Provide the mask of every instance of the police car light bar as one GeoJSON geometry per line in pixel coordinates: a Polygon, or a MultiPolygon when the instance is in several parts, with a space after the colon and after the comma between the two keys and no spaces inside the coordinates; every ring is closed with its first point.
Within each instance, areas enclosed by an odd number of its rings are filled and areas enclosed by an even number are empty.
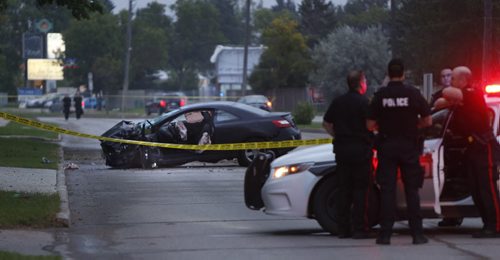
{"type": "Polygon", "coordinates": [[[487,85],[485,88],[485,93],[488,94],[500,94],[500,84],[493,84],[491,85],[487,85]]]}

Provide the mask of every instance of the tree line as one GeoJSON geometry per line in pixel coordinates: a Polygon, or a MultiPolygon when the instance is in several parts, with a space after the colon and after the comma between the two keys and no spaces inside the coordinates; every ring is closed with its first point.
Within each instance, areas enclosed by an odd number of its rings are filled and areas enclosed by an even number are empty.
{"type": "MultiPolygon", "coordinates": [[[[339,94],[346,89],[345,76],[350,69],[363,69],[373,90],[384,79],[386,62],[395,55],[404,59],[415,83],[419,83],[421,73],[438,73],[441,68],[462,65],[469,65],[477,77],[481,76],[482,62],[484,7],[484,1],[454,0],[350,0],[343,6],[337,6],[326,0],[303,0],[297,3],[292,0],[277,0],[272,8],[264,8],[261,2],[253,2],[251,9],[251,45],[266,45],[259,63],[249,78],[249,84],[256,93],[288,87],[303,88],[308,85],[320,87],[330,96],[339,94]]],[[[217,45],[243,46],[245,36],[244,7],[235,0],[177,0],[173,6],[167,6],[153,2],[133,13],[130,77],[130,89],[185,90],[197,89],[198,75],[213,76],[214,67],[208,60],[217,45]],[[167,71],[168,81],[159,81],[158,71],[167,71]],[[168,7],[175,16],[167,15],[168,7]]],[[[45,0],[0,0],[0,91],[15,94],[16,88],[23,85],[22,33],[33,30],[33,21],[45,18],[54,23],[53,32],[62,32],[66,43],[66,57],[76,61],[76,65],[65,69],[65,80],[58,85],[76,86],[86,83],[88,72],[92,72],[95,92],[113,93],[121,88],[123,81],[126,27],[129,13],[125,10],[113,14],[114,4],[109,0],[83,1],[45,0]]],[[[495,23],[499,19],[500,3],[493,2],[493,45],[491,70],[498,70],[500,23],[495,23]]]]}

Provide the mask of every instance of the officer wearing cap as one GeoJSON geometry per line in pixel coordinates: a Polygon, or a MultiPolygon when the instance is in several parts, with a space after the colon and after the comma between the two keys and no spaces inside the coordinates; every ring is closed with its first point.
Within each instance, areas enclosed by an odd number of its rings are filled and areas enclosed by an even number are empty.
{"type": "Polygon", "coordinates": [[[335,137],[334,150],[337,163],[337,176],[338,184],[336,210],[337,214],[338,238],[346,238],[361,239],[370,238],[369,227],[367,215],[367,194],[370,182],[371,168],[371,143],[370,133],[366,128],[366,121],[368,109],[368,99],[364,96],[367,88],[365,76],[362,71],[355,70],[348,73],[347,80],[349,91],[345,94],[340,96],[333,100],[323,118],[323,126],[329,134],[335,137]]]}
{"type": "Polygon", "coordinates": [[[423,170],[419,162],[419,157],[422,151],[422,145],[418,137],[418,129],[432,125],[429,104],[415,87],[404,84],[404,65],[400,59],[392,59],[388,65],[388,74],[390,81],[387,86],[380,89],[375,95],[371,103],[367,123],[368,129],[372,131],[378,130],[378,134],[376,144],[378,160],[379,160],[376,178],[381,190],[381,230],[376,240],[377,244],[389,245],[396,214],[396,184],[399,167],[405,191],[409,222],[414,244],[428,243],[428,239],[423,235],[422,218],[420,212],[420,200],[418,191],[423,185],[423,170]]]}
{"type": "Polygon", "coordinates": [[[489,238],[500,237],[500,213],[499,192],[496,183],[498,179],[498,174],[495,157],[499,154],[497,153],[498,144],[495,138],[491,127],[489,110],[485,102],[483,92],[476,88],[471,87],[471,79],[472,75],[470,69],[464,66],[453,68],[452,81],[452,86],[461,90],[463,98],[458,101],[447,99],[448,103],[454,104],[454,115],[450,124],[450,130],[456,135],[464,137],[465,148],[464,161],[470,185],[472,197],[482,219],[484,226],[479,232],[472,234],[476,238],[489,238]]]}

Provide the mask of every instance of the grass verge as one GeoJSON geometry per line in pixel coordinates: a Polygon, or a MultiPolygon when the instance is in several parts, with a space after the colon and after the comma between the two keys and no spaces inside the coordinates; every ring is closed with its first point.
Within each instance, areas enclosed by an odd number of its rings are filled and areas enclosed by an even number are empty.
{"type": "Polygon", "coordinates": [[[46,131],[28,126],[13,122],[9,122],[6,126],[2,127],[0,127],[0,135],[9,136],[32,136],[51,139],[57,139],[58,135],[57,133],[46,131]]]}
{"type": "Polygon", "coordinates": [[[323,129],[322,124],[323,123],[316,122],[312,122],[312,123],[307,125],[299,124],[296,126],[300,129],[310,129],[319,130],[323,129]]]}
{"type": "Polygon", "coordinates": [[[0,141],[3,143],[0,147],[0,166],[7,167],[37,168],[46,169],[57,169],[59,157],[58,152],[58,144],[47,141],[22,138],[2,138],[0,141]],[[48,163],[42,161],[43,156],[47,159],[48,163]]]}
{"type": "Polygon", "coordinates": [[[41,256],[23,255],[21,254],[4,251],[0,251],[0,259],[22,260],[59,260],[63,258],[59,256],[41,256]]]}
{"type": "Polygon", "coordinates": [[[59,211],[60,201],[58,194],[24,193],[8,191],[0,191],[0,228],[16,228],[20,227],[43,228],[57,226],[56,217],[57,212],[59,211]]]}

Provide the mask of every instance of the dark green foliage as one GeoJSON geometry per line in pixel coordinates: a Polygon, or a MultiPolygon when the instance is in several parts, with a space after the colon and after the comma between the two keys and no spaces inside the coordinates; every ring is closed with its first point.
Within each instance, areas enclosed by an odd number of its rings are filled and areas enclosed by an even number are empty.
{"type": "MultiPolygon", "coordinates": [[[[92,12],[104,13],[104,7],[102,1],[89,1],[67,0],[37,0],[38,5],[41,6],[56,4],[57,5],[67,7],[71,12],[73,16],[77,19],[89,19],[92,12]]],[[[109,6],[109,1],[105,1],[108,2],[107,8],[109,6]]]]}
{"type": "Polygon", "coordinates": [[[336,14],[336,10],[332,3],[324,0],[303,0],[299,7],[300,21],[300,29],[302,33],[306,38],[308,43],[308,46],[312,48],[323,38],[327,36],[335,27],[337,22],[336,14]]]}
{"type": "MultiPolygon", "coordinates": [[[[424,72],[433,72],[437,75],[440,70],[446,67],[454,67],[462,64],[470,67],[476,80],[481,78],[482,62],[484,1],[452,0],[430,1],[406,0],[401,2],[397,11],[394,27],[396,29],[393,49],[396,55],[403,57],[408,65],[409,69],[413,70],[414,74],[419,75],[424,72]]],[[[486,54],[495,57],[497,64],[489,68],[493,71],[498,71],[498,67],[500,27],[499,23],[493,22],[494,34],[494,40],[493,45],[495,49],[494,53],[486,54]]],[[[497,20],[500,16],[500,3],[493,0],[493,21],[497,20]]]]}
{"type": "Polygon", "coordinates": [[[315,115],[313,106],[310,103],[306,102],[299,102],[292,112],[292,114],[296,123],[302,125],[310,125],[315,115]]]}
{"type": "Polygon", "coordinates": [[[267,90],[287,87],[298,88],[305,87],[308,80],[308,75],[312,68],[312,64],[307,46],[304,38],[298,30],[298,26],[296,22],[284,16],[274,20],[270,27],[264,30],[262,38],[263,43],[267,48],[262,55],[259,63],[254,70],[249,79],[250,84],[254,90],[263,92],[267,90]]]}

